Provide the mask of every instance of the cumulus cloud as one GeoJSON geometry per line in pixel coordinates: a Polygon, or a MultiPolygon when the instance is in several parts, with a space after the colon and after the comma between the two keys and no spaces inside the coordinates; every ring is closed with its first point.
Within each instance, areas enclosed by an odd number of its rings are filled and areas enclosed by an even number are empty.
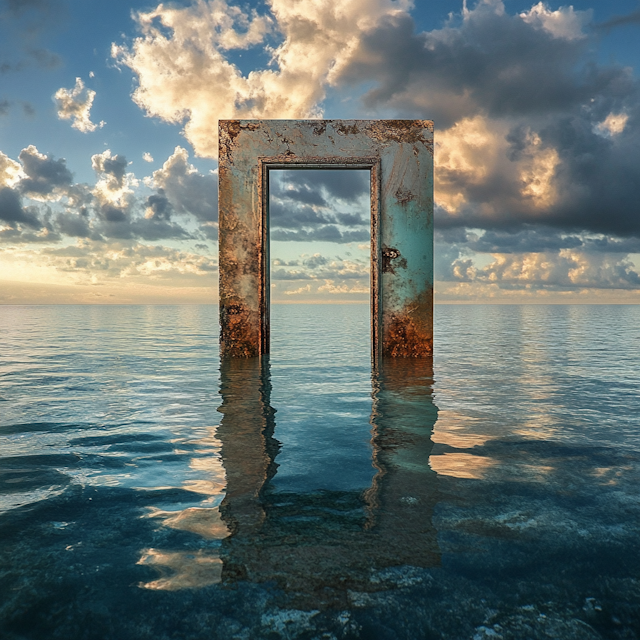
{"type": "Polygon", "coordinates": [[[319,241],[343,243],[369,241],[370,233],[369,171],[316,171],[307,170],[303,171],[284,171],[270,172],[270,219],[272,240],[285,241],[319,241]]]}
{"type": "Polygon", "coordinates": [[[600,134],[612,136],[617,135],[623,132],[629,118],[627,114],[623,113],[610,113],[603,121],[595,126],[595,130],[600,134]]]}
{"type": "Polygon", "coordinates": [[[576,67],[586,49],[585,39],[560,37],[520,16],[507,15],[501,2],[484,2],[464,12],[460,19],[454,17],[444,28],[419,34],[410,15],[402,14],[387,19],[363,36],[359,45],[334,80],[337,84],[373,84],[364,97],[364,105],[376,111],[388,107],[404,114],[429,114],[442,130],[462,119],[484,114],[492,117],[551,113],[582,102],[607,89],[610,71],[594,67],[588,75],[576,67]]]}
{"type": "MultiPolygon", "coordinates": [[[[184,134],[200,155],[216,156],[216,119],[228,117],[309,117],[320,114],[327,89],[338,91],[363,87],[362,107],[372,115],[433,117],[438,124],[437,181],[438,223],[450,225],[504,226],[539,221],[599,232],[636,233],[640,222],[630,214],[637,174],[640,158],[634,139],[640,132],[639,86],[629,69],[613,65],[604,67],[588,60],[590,12],[538,2],[529,10],[510,16],[500,0],[483,1],[453,17],[443,28],[418,33],[410,13],[411,3],[380,0],[304,3],[273,0],[266,15],[242,13],[217,0],[180,7],[159,6],[153,11],[136,15],[141,35],[128,46],[114,46],[113,55],[136,74],[139,83],[133,98],[148,114],[173,122],[185,122],[184,134]],[[229,59],[229,50],[248,47],[272,48],[273,67],[244,75],[229,59]],[[277,47],[268,38],[280,36],[277,47]]],[[[285,213],[276,203],[273,216],[281,216],[284,240],[306,221],[316,229],[326,226],[321,235],[337,237],[335,221],[320,220],[318,193],[299,182],[298,191],[287,196],[311,208],[285,213]]],[[[317,237],[308,225],[305,237],[317,237]]]]}
{"type": "Polygon", "coordinates": [[[149,196],[146,202],[145,217],[146,219],[169,220],[172,212],[172,206],[162,192],[149,196]]]}
{"type": "Polygon", "coordinates": [[[483,267],[476,267],[470,259],[458,259],[453,262],[451,280],[462,282],[477,282],[496,285],[502,289],[524,289],[531,288],[556,291],[560,290],[591,289],[640,289],[640,278],[637,267],[626,257],[622,258],[618,255],[597,254],[595,255],[567,249],[563,249],[556,253],[541,252],[518,254],[498,254],[491,263],[483,267]]]}
{"type": "Polygon", "coordinates": [[[0,241],[13,243],[56,242],[61,239],[52,222],[52,211],[43,203],[58,201],[65,196],[71,187],[73,176],[66,166],[65,160],[40,153],[35,146],[31,145],[21,151],[17,162],[0,151],[0,224],[0,241]]]}
{"type": "Polygon", "coordinates": [[[559,233],[557,229],[540,225],[524,225],[515,231],[491,229],[487,230],[455,228],[446,228],[436,231],[435,239],[440,251],[447,252],[447,247],[456,247],[458,252],[494,254],[525,253],[549,253],[567,249],[589,253],[634,254],[640,253],[640,238],[634,237],[622,238],[600,234],[568,233],[559,233]]]}
{"type": "Polygon", "coordinates": [[[189,161],[189,155],[186,149],[178,146],[159,170],[153,172],[151,180],[146,182],[159,190],[161,194],[173,208],[178,213],[193,215],[196,219],[203,223],[212,224],[217,222],[217,175],[212,173],[202,175],[189,161]]]}
{"type": "Polygon", "coordinates": [[[520,13],[520,17],[526,22],[536,27],[546,31],[556,38],[563,38],[569,40],[577,40],[586,37],[584,29],[591,21],[593,10],[581,11],[574,10],[573,6],[566,7],[562,7],[556,10],[552,10],[543,2],[539,2],[528,11],[520,13]]]}
{"type": "Polygon", "coordinates": [[[638,83],[630,69],[612,65],[604,68],[588,60],[586,27],[591,15],[568,8],[553,10],[540,3],[521,15],[508,15],[501,2],[479,3],[442,29],[418,34],[409,15],[397,16],[367,33],[338,78],[340,83],[372,83],[362,99],[371,110],[433,117],[440,126],[436,139],[436,198],[439,227],[515,228],[523,224],[543,224],[562,229],[624,235],[640,234],[640,218],[635,214],[636,186],[640,177],[640,117],[638,83]]]}
{"type": "Polygon", "coordinates": [[[137,186],[137,181],[133,174],[127,175],[126,170],[128,164],[126,158],[121,155],[112,155],[109,148],[102,153],[93,155],[91,159],[92,167],[99,178],[91,192],[100,204],[104,218],[111,222],[125,220],[128,209],[132,206],[135,200],[132,186],[137,186]]]}
{"type": "Polygon", "coordinates": [[[103,126],[106,122],[102,121],[98,124],[93,123],[90,118],[90,112],[96,93],[95,91],[86,88],[81,78],[76,78],[75,86],[71,89],[60,88],[53,96],[57,111],[58,118],[66,120],[72,120],[72,127],[84,133],[92,132],[103,126]]]}
{"type": "Polygon", "coordinates": [[[372,82],[363,100],[371,109],[432,116],[441,126],[436,138],[436,194],[438,226],[501,228],[540,223],[563,229],[625,235],[640,233],[640,219],[634,213],[640,161],[637,142],[640,131],[638,84],[629,69],[615,66],[603,67],[584,61],[586,37],[583,28],[590,16],[567,9],[553,11],[538,3],[529,13],[509,16],[500,3],[482,3],[464,13],[460,21],[428,33],[416,33],[409,16],[398,16],[368,33],[339,78],[342,83],[372,82]]]}
{"type": "MultiPolygon", "coordinates": [[[[179,147],[165,164],[146,181],[147,186],[155,187],[156,192],[143,198],[138,189],[140,182],[133,173],[127,173],[128,162],[125,156],[119,154],[113,155],[109,149],[92,157],[92,166],[98,176],[98,180],[91,192],[95,202],[95,208],[98,220],[94,227],[94,232],[103,237],[124,240],[140,239],[154,241],[165,239],[189,239],[194,236],[182,223],[173,219],[174,214],[202,214],[205,207],[212,205],[208,202],[203,204],[203,183],[213,182],[208,176],[203,176],[187,162],[188,154],[179,147]]],[[[74,228],[81,230],[85,224],[82,220],[74,220],[74,228]]]]}
{"type": "Polygon", "coordinates": [[[17,222],[28,226],[34,229],[40,229],[42,224],[37,215],[30,211],[23,208],[21,197],[18,191],[9,187],[0,188],[0,221],[8,223],[8,227],[15,231],[17,222]]]}
{"type": "Polygon", "coordinates": [[[311,292],[311,285],[307,284],[300,287],[296,289],[290,289],[283,291],[284,295],[290,296],[294,296],[311,292]]]}
{"type": "Polygon", "coordinates": [[[138,86],[132,95],[135,102],[150,115],[175,123],[184,123],[184,133],[198,155],[217,157],[217,120],[221,118],[294,118],[319,117],[322,111],[319,105],[325,96],[325,87],[338,75],[365,32],[387,17],[406,12],[411,5],[409,0],[346,0],[339,3],[326,0],[311,3],[287,0],[273,0],[269,3],[271,15],[244,12],[222,0],[202,0],[185,7],[160,4],[154,11],[137,13],[136,20],[141,34],[130,46],[112,45],[112,55],[120,64],[128,66],[137,76],[138,86]],[[252,71],[246,76],[229,59],[228,51],[266,44],[267,34],[275,30],[281,42],[271,50],[273,68],[252,71]]]}
{"type": "Polygon", "coordinates": [[[127,164],[126,157],[119,155],[112,156],[111,152],[108,148],[105,152],[92,156],[91,160],[92,168],[105,180],[107,189],[111,191],[117,191],[123,188],[127,164]]]}
{"type": "Polygon", "coordinates": [[[436,232],[435,278],[440,282],[439,291],[449,295],[472,295],[472,290],[464,287],[474,287],[475,295],[494,296],[501,292],[547,293],[614,290],[621,291],[637,291],[640,287],[640,266],[629,257],[640,252],[640,238],[619,238],[598,234],[570,233],[558,233],[557,229],[534,225],[528,225],[516,231],[494,230],[469,230],[450,228],[436,232]]]}
{"type": "Polygon", "coordinates": [[[300,266],[300,261],[298,260],[291,260],[289,261],[283,260],[279,258],[274,258],[272,261],[272,266],[289,266],[291,267],[296,266],[300,266]]]}
{"type": "Polygon", "coordinates": [[[311,269],[315,269],[326,266],[329,262],[328,258],[318,253],[302,260],[303,265],[311,269]]]}
{"type": "Polygon", "coordinates": [[[129,223],[136,200],[132,186],[137,186],[137,181],[133,175],[126,175],[127,159],[120,155],[112,155],[108,148],[102,153],[93,155],[91,159],[92,167],[97,174],[98,180],[91,192],[97,206],[99,218],[108,225],[104,228],[110,237],[132,237],[132,231],[129,223]],[[115,227],[113,223],[118,223],[115,227]]]}
{"type": "Polygon", "coordinates": [[[332,295],[343,294],[369,294],[370,265],[368,257],[346,259],[339,256],[330,257],[318,253],[311,255],[302,254],[297,260],[285,261],[277,258],[272,261],[271,280],[275,288],[274,295],[300,296],[307,300],[318,294],[332,295]]]}
{"type": "Polygon", "coordinates": [[[66,165],[65,159],[61,158],[56,160],[53,156],[40,153],[33,144],[20,151],[19,157],[25,177],[20,182],[19,187],[21,192],[32,199],[41,200],[59,199],[61,195],[65,193],[72,183],[74,177],[66,165]]]}
{"type": "Polygon", "coordinates": [[[19,179],[22,172],[22,169],[20,164],[0,151],[0,187],[9,186],[13,186],[19,179]]]}
{"type": "Polygon", "coordinates": [[[318,293],[339,294],[369,294],[369,287],[359,283],[355,284],[341,283],[337,283],[332,280],[325,280],[324,284],[317,288],[318,293]]]}
{"type": "MultiPolygon", "coordinates": [[[[161,188],[151,194],[140,192],[140,182],[133,173],[127,172],[128,163],[125,157],[107,150],[91,157],[91,164],[96,174],[96,184],[75,183],[64,159],[42,153],[32,145],[22,150],[17,161],[0,152],[0,223],[0,241],[24,244],[34,242],[59,242],[65,237],[106,241],[110,239],[154,241],[168,239],[195,239],[194,232],[186,228],[183,221],[173,219],[173,215],[184,216],[184,206],[178,212],[169,201],[161,188]]],[[[204,177],[189,165],[187,173],[193,185],[198,186],[197,177],[204,177]]]]}
{"type": "Polygon", "coordinates": [[[90,218],[86,209],[84,211],[78,212],[73,211],[61,212],[56,216],[56,225],[60,233],[65,236],[73,238],[87,238],[94,237],[97,239],[101,236],[92,227],[90,218]]]}
{"type": "Polygon", "coordinates": [[[361,200],[364,195],[368,198],[370,177],[368,170],[285,170],[271,173],[274,193],[279,196],[286,195],[289,199],[308,204],[325,205],[329,202],[339,200],[346,203],[353,203],[361,200]],[[274,180],[275,175],[278,179],[274,180]]]}

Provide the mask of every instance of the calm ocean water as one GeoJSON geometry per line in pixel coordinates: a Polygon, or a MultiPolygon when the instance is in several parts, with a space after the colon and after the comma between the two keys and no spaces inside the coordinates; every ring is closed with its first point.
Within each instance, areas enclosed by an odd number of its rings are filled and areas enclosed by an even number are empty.
{"type": "Polygon", "coordinates": [[[436,306],[434,360],[386,362],[371,375],[367,306],[275,305],[272,310],[272,356],[268,359],[219,363],[216,306],[0,306],[0,639],[145,640],[321,638],[328,639],[638,639],[640,629],[640,306],[436,306]]]}

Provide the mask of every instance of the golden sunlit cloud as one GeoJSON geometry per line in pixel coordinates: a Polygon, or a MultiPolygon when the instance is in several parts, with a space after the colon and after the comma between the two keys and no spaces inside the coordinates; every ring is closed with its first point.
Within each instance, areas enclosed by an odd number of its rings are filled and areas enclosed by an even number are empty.
{"type": "Polygon", "coordinates": [[[321,102],[325,96],[326,87],[334,81],[365,33],[384,18],[406,12],[413,4],[407,0],[345,0],[341,3],[325,0],[311,3],[287,0],[271,0],[270,7],[273,18],[244,12],[222,0],[204,0],[193,5],[179,8],[161,4],[154,11],[137,13],[136,18],[141,35],[129,47],[113,44],[112,55],[119,63],[130,68],[138,77],[138,86],[133,94],[134,101],[149,114],[173,123],[185,122],[184,133],[198,155],[215,158],[217,154],[217,120],[228,118],[313,118],[322,116],[321,102]],[[246,77],[228,58],[228,50],[240,50],[262,43],[271,30],[278,30],[284,41],[271,53],[278,69],[253,70],[246,77]]]}
{"type": "Polygon", "coordinates": [[[602,134],[612,136],[617,135],[623,132],[625,128],[629,118],[628,114],[622,113],[614,114],[616,113],[610,113],[603,122],[599,123],[596,127],[596,131],[602,134]]]}
{"type": "Polygon", "coordinates": [[[350,285],[346,283],[340,284],[335,284],[335,282],[331,280],[325,280],[325,284],[320,286],[317,290],[318,292],[339,293],[352,293],[369,294],[369,287],[361,285],[358,281],[350,285]]]}
{"type": "Polygon", "coordinates": [[[102,121],[98,124],[93,123],[90,118],[90,112],[96,93],[94,90],[86,89],[81,78],[77,78],[73,89],[60,88],[54,95],[54,101],[56,105],[58,117],[65,120],[72,120],[72,127],[84,133],[92,132],[99,128],[103,127],[106,123],[102,121]]]}
{"type": "Polygon", "coordinates": [[[293,290],[287,290],[283,292],[286,295],[291,296],[298,295],[303,293],[307,293],[311,291],[311,286],[312,285],[308,284],[293,290]]]}
{"type": "Polygon", "coordinates": [[[119,155],[113,156],[108,148],[102,154],[96,154],[91,157],[91,164],[99,179],[93,190],[93,194],[101,204],[110,204],[121,207],[126,207],[130,202],[134,192],[132,187],[136,187],[139,183],[133,174],[125,174],[127,164],[125,159],[119,155]]]}
{"type": "Polygon", "coordinates": [[[505,152],[506,144],[504,140],[507,131],[505,127],[498,128],[486,118],[479,115],[472,118],[465,118],[446,130],[438,133],[435,148],[435,161],[438,178],[435,185],[435,201],[449,213],[455,215],[469,201],[465,190],[471,186],[481,184],[496,168],[499,163],[506,165],[505,152]]]}
{"type": "Polygon", "coordinates": [[[13,160],[0,151],[0,188],[6,186],[13,187],[23,175],[22,166],[17,162],[13,160]]]}

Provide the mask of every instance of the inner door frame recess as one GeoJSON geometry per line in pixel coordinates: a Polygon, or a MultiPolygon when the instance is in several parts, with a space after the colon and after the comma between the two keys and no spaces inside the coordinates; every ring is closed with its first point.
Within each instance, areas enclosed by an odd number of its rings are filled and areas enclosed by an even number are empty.
{"type": "Polygon", "coordinates": [[[371,321],[372,355],[375,362],[380,357],[423,357],[432,355],[433,343],[433,122],[426,120],[219,120],[219,204],[220,344],[222,357],[254,357],[270,353],[269,171],[280,169],[368,169],[370,173],[371,222],[371,321]]]}

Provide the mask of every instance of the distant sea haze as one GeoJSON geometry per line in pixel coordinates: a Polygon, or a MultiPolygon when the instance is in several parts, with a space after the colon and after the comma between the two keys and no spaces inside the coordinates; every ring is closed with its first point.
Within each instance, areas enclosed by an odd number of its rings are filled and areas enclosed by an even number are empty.
{"type": "Polygon", "coordinates": [[[435,306],[434,359],[399,359],[371,367],[367,305],[272,305],[272,352],[269,358],[219,362],[217,306],[0,306],[0,637],[14,640],[49,638],[109,640],[247,638],[629,638],[640,637],[640,558],[636,550],[640,533],[640,307],[631,305],[435,306]]]}

